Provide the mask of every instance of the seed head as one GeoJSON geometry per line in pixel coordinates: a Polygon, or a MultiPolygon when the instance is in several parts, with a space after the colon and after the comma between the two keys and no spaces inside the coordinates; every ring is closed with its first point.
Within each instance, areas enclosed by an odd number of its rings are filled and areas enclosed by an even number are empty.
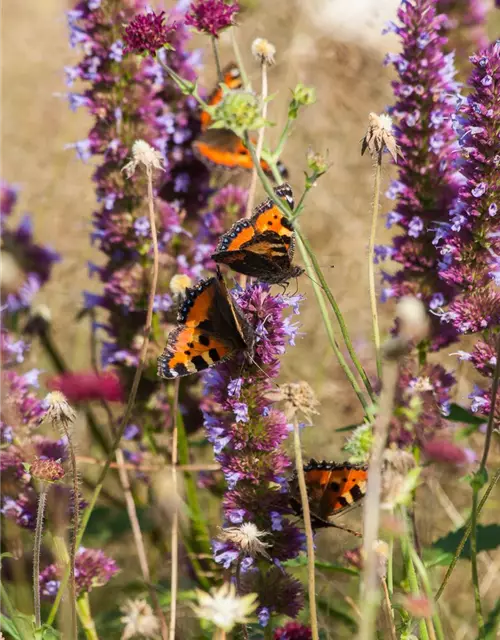
{"type": "Polygon", "coordinates": [[[54,426],[58,427],[63,426],[67,427],[70,424],[74,422],[76,418],[76,414],[67,400],[64,394],[60,391],[53,391],[45,397],[44,404],[48,407],[44,419],[47,419],[52,422],[54,426]]]}
{"type": "Polygon", "coordinates": [[[279,400],[283,400],[285,412],[290,419],[295,417],[299,411],[310,421],[312,416],[319,413],[316,409],[319,403],[313,390],[307,382],[302,381],[295,383],[286,383],[280,386],[279,394],[280,394],[279,400]]]}
{"type": "Polygon", "coordinates": [[[252,54],[257,61],[264,65],[272,66],[275,62],[274,57],[276,53],[276,47],[266,39],[262,38],[256,38],[253,42],[251,48],[252,54]]]}
{"type": "Polygon", "coordinates": [[[399,301],[396,307],[396,317],[399,322],[399,336],[410,342],[419,342],[428,336],[430,326],[429,319],[425,306],[422,301],[412,296],[404,296],[399,301]]]}
{"type": "Polygon", "coordinates": [[[326,173],[330,165],[328,161],[328,152],[324,155],[315,152],[310,148],[307,154],[307,162],[309,169],[315,173],[317,178],[326,173]]]}
{"type": "Polygon", "coordinates": [[[212,589],[210,593],[197,590],[198,605],[193,605],[193,610],[198,618],[211,622],[221,629],[227,632],[232,630],[236,624],[247,624],[251,621],[249,617],[257,608],[257,594],[253,593],[248,594],[242,597],[236,596],[236,589],[234,584],[224,583],[219,589],[212,589]]]}
{"type": "Polygon", "coordinates": [[[132,160],[127,163],[123,168],[128,178],[130,178],[135,172],[138,165],[141,164],[148,170],[156,169],[164,171],[164,159],[161,153],[143,140],[138,140],[133,143],[132,150],[132,160]]]}
{"type": "Polygon", "coordinates": [[[362,156],[368,148],[373,159],[380,161],[382,153],[385,147],[391,155],[396,164],[398,155],[402,157],[401,151],[395,140],[392,130],[392,120],[388,115],[384,114],[378,115],[374,113],[370,113],[367,133],[363,139],[361,152],[362,156]]]}
{"type": "Polygon", "coordinates": [[[255,557],[261,555],[269,559],[271,559],[265,549],[271,545],[261,541],[260,539],[270,534],[264,531],[259,531],[255,524],[251,523],[244,523],[238,527],[230,527],[222,529],[218,537],[222,542],[231,542],[242,551],[243,554],[255,557]]]}
{"type": "Polygon", "coordinates": [[[56,460],[35,458],[30,468],[31,475],[36,478],[45,482],[55,483],[64,477],[65,473],[64,469],[60,462],[56,460]]]}
{"type": "Polygon", "coordinates": [[[182,296],[187,288],[192,286],[192,280],[188,275],[184,274],[176,274],[171,278],[170,283],[170,289],[174,296],[182,296]]]}
{"type": "Polygon", "coordinates": [[[157,638],[160,630],[160,624],[151,607],[144,599],[138,599],[134,600],[128,599],[120,609],[125,615],[120,618],[125,627],[120,640],[128,640],[135,637],[152,638],[157,638]]]}

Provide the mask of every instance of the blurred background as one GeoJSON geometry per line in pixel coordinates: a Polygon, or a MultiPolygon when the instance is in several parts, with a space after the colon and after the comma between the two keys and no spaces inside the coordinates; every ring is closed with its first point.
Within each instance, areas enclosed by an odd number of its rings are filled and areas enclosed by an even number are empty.
{"type": "MultiPolygon", "coordinates": [[[[254,37],[266,37],[277,47],[276,64],[269,73],[270,93],[278,93],[270,106],[270,119],[278,125],[267,133],[271,144],[286,119],[286,105],[292,88],[299,82],[317,88],[317,103],[302,112],[282,157],[290,172],[289,182],[298,193],[302,187],[307,151],[328,152],[332,167],[310,194],[302,223],[341,309],[366,370],[374,374],[367,278],[367,252],[372,192],[372,168],[370,159],[359,154],[370,111],[381,113],[392,101],[391,70],[382,65],[386,52],[398,50],[394,35],[381,36],[384,24],[395,17],[397,0],[275,0],[268,2],[248,1],[240,18],[239,43],[255,88],[259,89],[259,70],[249,51],[254,37]]],[[[77,62],[79,54],[67,44],[65,13],[71,6],[60,0],[21,2],[7,0],[2,9],[3,137],[2,178],[20,187],[19,217],[25,210],[34,213],[34,234],[39,242],[49,244],[63,257],[34,303],[48,305],[59,347],[76,369],[89,368],[89,322],[76,320],[84,290],[99,291],[99,283],[88,279],[87,261],[102,262],[102,254],[90,247],[91,215],[96,201],[92,181],[93,163],[83,164],[65,145],[85,138],[92,122],[83,109],[71,113],[66,100],[63,67],[77,62]]],[[[300,317],[302,336],[286,354],[281,380],[308,380],[322,403],[314,426],[303,431],[305,457],[338,458],[345,438],[335,429],[362,421],[362,411],[329,348],[308,278],[302,277],[298,289],[307,296],[300,317]]],[[[470,487],[446,471],[432,469],[442,495],[422,487],[416,518],[424,545],[460,524],[470,502],[470,487]]],[[[467,638],[473,607],[469,578],[456,570],[443,601],[450,638],[467,638]]],[[[318,534],[319,557],[336,558],[346,549],[356,545],[356,539],[333,529],[318,534]]],[[[480,568],[483,577],[487,564],[491,567],[491,586],[485,600],[490,609],[499,591],[500,553],[482,554],[480,568]]],[[[326,575],[319,583],[319,596],[330,600],[346,598],[345,579],[326,575]]],[[[443,363],[456,371],[459,381],[455,402],[466,404],[471,382],[467,368],[458,370],[455,357],[443,363]]],[[[208,88],[216,81],[210,50],[205,49],[201,79],[208,88]]],[[[112,553],[120,566],[134,565],[123,539],[112,553]]],[[[498,518],[499,491],[482,514],[484,524],[498,518]]],[[[382,333],[386,334],[392,323],[392,304],[381,305],[382,333]]],[[[26,367],[50,368],[36,348],[29,354],[26,367]]],[[[224,64],[232,60],[229,41],[221,38],[221,51],[224,64]]],[[[381,218],[377,242],[382,243],[390,238],[381,218]]],[[[360,526],[359,510],[348,516],[347,523],[360,526]]],[[[490,457],[492,465],[500,459],[497,442],[490,457]]],[[[386,187],[394,171],[386,164],[384,179],[386,187]]],[[[499,20],[488,25],[491,35],[498,31],[499,20]]],[[[205,40],[193,39],[192,46],[205,46],[205,40]]],[[[324,637],[344,637],[333,630],[324,637]]],[[[107,589],[117,589],[120,581],[111,583],[107,589]]],[[[80,433],[83,454],[85,434],[80,433]]]]}

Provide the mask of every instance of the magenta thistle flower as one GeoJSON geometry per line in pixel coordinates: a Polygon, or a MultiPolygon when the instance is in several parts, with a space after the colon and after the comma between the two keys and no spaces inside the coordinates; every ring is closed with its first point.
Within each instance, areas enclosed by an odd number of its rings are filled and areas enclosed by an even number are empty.
{"type": "Polygon", "coordinates": [[[180,27],[176,21],[169,25],[165,25],[165,12],[161,11],[158,15],[153,11],[144,14],[135,16],[126,27],[123,38],[125,45],[124,53],[133,53],[142,54],[147,52],[154,58],[157,51],[162,48],[171,47],[175,32],[180,27]]]}
{"type": "MultiPolygon", "coordinates": [[[[410,294],[422,299],[432,311],[450,301],[453,295],[453,287],[439,279],[438,272],[442,267],[442,258],[433,242],[435,235],[447,221],[449,211],[454,202],[457,190],[454,164],[457,146],[453,123],[457,85],[454,79],[453,55],[444,53],[446,38],[441,35],[446,21],[445,16],[436,14],[435,0],[412,0],[401,4],[397,14],[401,25],[390,25],[390,29],[397,33],[402,43],[402,53],[388,55],[387,61],[393,64],[399,76],[393,84],[396,102],[389,112],[396,122],[395,133],[396,140],[402,151],[403,157],[398,163],[399,177],[392,184],[386,196],[396,201],[395,209],[388,215],[387,226],[397,225],[404,232],[394,238],[393,245],[388,251],[378,250],[379,257],[389,256],[402,266],[394,275],[383,274],[388,285],[383,292],[385,298],[398,298],[410,294]]],[[[453,340],[454,332],[452,326],[443,332],[442,327],[431,338],[432,348],[438,348],[453,340]]]]}
{"type": "Polygon", "coordinates": [[[312,633],[311,628],[298,622],[292,621],[279,628],[275,629],[273,639],[276,640],[312,640],[312,633]]]}
{"type": "Polygon", "coordinates": [[[124,398],[124,392],[120,381],[117,375],[112,372],[107,372],[99,374],[90,373],[68,373],[53,377],[49,379],[47,384],[50,389],[61,391],[70,402],[76,402],[99,400],[104,400],[110,402],[122,402],[124,398]]]}
{"type": "Polygon", "coordinates": [[[228,4],[222,0],[195,0],[190,6],[185,19],[185,24],[193,27],[200,32],[208,34],[216,38],[218,38],[221,31],[233,25],[234,16],[239,10],[239,6],[236,2],[232,4],[228,4]]]}
{"type": "MultiPolygon", "coordinates": [[[[97,587],[104,586],[119,570],[114,560],[105,555],[103,551],[96,549],[87,549],[81,546],[76,555],[75,564],[75,570],[77,597],[90,592],[97,587]]],[[[51,564],[42,571],[40,575],[40,586],[42,596],[51,599],[55,597],[58,591],[61,577],[63,573],[63,569],[55,564],[51,564]]]]}

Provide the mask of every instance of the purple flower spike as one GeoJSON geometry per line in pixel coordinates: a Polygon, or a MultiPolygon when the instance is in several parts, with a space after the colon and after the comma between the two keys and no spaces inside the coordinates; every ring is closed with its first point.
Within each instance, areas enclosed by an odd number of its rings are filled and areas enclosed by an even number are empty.
{"type": "MultiPolygon", "coordinates": [[[[175,32],[180,26],[175,22],[170,25],[164,25],[165,15],[164,11],[158,14],[153,11],[145,14],[136,16],[127,26],[123,37],[125,44],[124,53],[133,53],[142,54],[148,52],[153,58],[158,50],[171,45],[175,32]]],[[[112,55],[116,56],[116,43],[111,48],[112,55]]]]}
{"type": "MultiPolygon", "coordinates": [[[[393,212],[388,216],[387,226],[396,225],[404,232],[394,238],[392,248],[386,254],[402,266],[394,275],[385,275],[390,285],[390,297],[400,298],[405,295],[416,295],[430,307],[439,299],[442,305],[453,297],[453,284],[441,281],[438,274],[443,256],[433,240],[436,234],[447,235],[448,213],[452,208],[458,188],[455,174],[456,138],[452,117],[455,112],[455,97],[459,88],[454,79],[453,57],[443,51],[448,40],[441,34],[447,23],[445,16],[437,13],[435,0],[409,0],[402,3],[398,11],[398,17],[401,24],[397,31],[402,44],[402,53],[388,57],[398,73],[398,78],[393,84],[396,102],[389,112],[396,123],[395,136],[403,157],[398,162],[399,175],[389,190],[389,196],[396,201],[393,212]]],[[[430,348],[437,349],[454,340],[454,331],[441,332],[437,317],[430,348]]],[[[383,257],[379,251],[377,259],[383,257]]]]}
{"type": "Polygon", "coordinates": [[[239,10],[239,6],[236,2],[233,4],[228,4],[222,0],[195,0],[190,6],[185,20],[185,24],[193,27],[197,30],[212,36],[218,38],[221,31],[233,25],[234,16],[239,10]]]}

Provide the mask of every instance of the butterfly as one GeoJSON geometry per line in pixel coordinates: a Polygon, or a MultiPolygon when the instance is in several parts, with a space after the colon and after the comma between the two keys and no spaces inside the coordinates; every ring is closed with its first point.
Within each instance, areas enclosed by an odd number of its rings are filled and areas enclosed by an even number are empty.
{"type": "MultiPolygon", "coordinates": [[[[254,167],[251,155],[241,139],[233,132],[227,129],[209,129],[212,119],[209,113],[205,111],[200,116],[201,130],[202,134],[193,144],[193,148],[199,159],[209,166],[216,166],[225,169],[245,169],[250,170],[254,167]]],[[[230,63],[222,72],[223,84],[232,90],[242,89],[243,83],[239,69],[234,63],[230,63]]],[[[216,89],[211,93],[207,101],[208,106],[215,106],[222,100],[223,96],[222,88],[219,84],[216,89]]],[[[288,172],[282,163],[278,161],[278,169],[283,177],[287,176],[288,172]]],[[[261,159],[261,165],[266,174],[271,175],[269,165],[261,159]]],[[[256,142],[253,138],[252,142],[255,146],[256,142]]]]}
{"type": "Polygon", "coordinates": [[[225,361],[238,353],[245,352],[252,356],[254,348],[254,331],[229,293],[218,269],[216,276],[200,281],[196,287],[186,289],[185,298],[178,311],[177,326],[170,332],[164,352],[158,359],[158,375],[163,378],[171,379],[196,373],[225,361]]]}
{"type": "MultiPolygon", "coordinates": [[[[287,283],[291,278],[299,277],[304,271],[301,267],[292,265],[294,250],[294,233],[293,226],[281,212],[270,197],[254,209],[253,216],[249,219],[243,219],[236,222],[221,238],[212,259],[216,262],[225,264],[235,271],[258,279],[271,284],[287,283]]],[[[276,195],[285,200],[292,210],[294,206],[293,192],[288,184],[284,183],[275,188],[276,195]]]]}
{"type": "MultiPolygon", "coordinates": [[[[303,467],[308,495],[311,519],[311,523],[314,529],[329,527],[343,528],[357,536],[361,534],[335,524],[332,519],[354,506],[366,495],[367,477],[367,467],[363,465],[357,465],[346,462],[338,463],[324,461],[320,462],[313,459],[303,467]]],[[[290,502],[297,515],[302,515],[302,509],[297,475],[295,473],[289,480],[290,502]]]]}

